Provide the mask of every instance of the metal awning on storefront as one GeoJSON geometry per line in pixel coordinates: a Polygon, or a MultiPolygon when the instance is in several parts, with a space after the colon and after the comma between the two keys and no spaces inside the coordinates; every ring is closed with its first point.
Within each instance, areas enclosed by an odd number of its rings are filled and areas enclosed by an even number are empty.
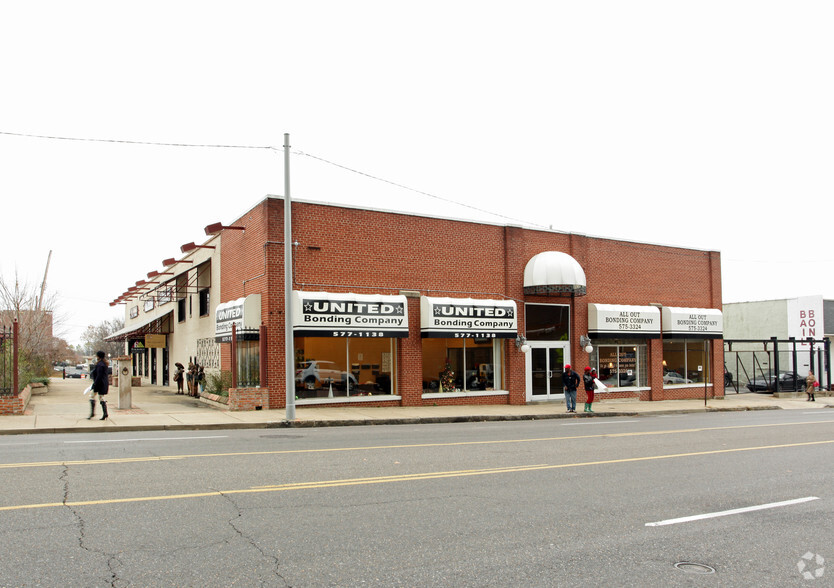
{"type": "Polygon", "coordinates": [[[405,295],[365,295],[350,293],[340,293],[293,291],[293,331],[296,337],[381,337],[402,338],[408,336],[408,304],[405,295]]]}
{"type": "Polygon", "coordinates": [[[421,337],[426,338],[514,338],[518,336],[516,301],[463,298],[433,297],[422,296],[421,301],[421,337]]]}
{"type": "Polygon", "coordinates": [[[588,332],[590,337],[595,338],[607,337],[620,338],[626,337],[657,338],[661,336],[661,314],[659,308],[651,306],[617,305],[588,303],[588,332]]]}
{"type": "Polygon", "coordinates": [[[131,339],[141,338],[148,334],[170,334],[172,331],[172,323],[173,311],[170,311],[160,316],[152,319],[138,325],[134,324],[127,326],[105,338],[106,341],[125,341],[131,339]]]}
{"type": "Polygon", "coordinates": [[[215,311],[215,342],[230,342],[232,338],[232,325],[235,325],[235,336],[237,340],[258,340],[260,335],[260,325],[262,321],[262,303],[260,294],[253,294],[248,296],[225,302],[218,305],[215,311]]]}
{"type": "Polygon", "coordinates": [[[723,338],[723,315],[721,310],[708,308],[663,307],[662,312],[662,320],[663,336],[673,338],[712,339],[723,338]]]}

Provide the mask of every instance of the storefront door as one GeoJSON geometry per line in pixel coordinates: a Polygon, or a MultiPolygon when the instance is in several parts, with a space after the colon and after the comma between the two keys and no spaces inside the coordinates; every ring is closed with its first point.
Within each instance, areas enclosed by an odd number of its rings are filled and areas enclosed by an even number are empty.
{"type": "Polygon", "coordinates": [[[157,381],[157,358],[156,347],[148,350],[150,354],[151,363],[150,372],[150,381],[152,385],[156,385],[157,381]]]}
{"type": "Polygon", "coordinates": [[[533,342],[528,342],[531,348],[526,360],[527,388],[527,401],[538,401],[564,398],[564,391],[562,383],[562,373],[565,365],[569,360],[569,351],[567,343],[533,342]]]}

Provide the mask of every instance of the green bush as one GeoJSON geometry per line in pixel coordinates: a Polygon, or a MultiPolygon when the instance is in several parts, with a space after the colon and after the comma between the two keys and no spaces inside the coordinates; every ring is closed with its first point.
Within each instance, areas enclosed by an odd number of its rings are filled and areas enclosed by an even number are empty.
{"type": "Polygon", "coordinates": [[[222,371],[218,373],[210,372],[206,374],[206,391],[215,394],[222,396],[228,396],[228,391],[232,383],[232,375],[230,371],[222,371]]]}

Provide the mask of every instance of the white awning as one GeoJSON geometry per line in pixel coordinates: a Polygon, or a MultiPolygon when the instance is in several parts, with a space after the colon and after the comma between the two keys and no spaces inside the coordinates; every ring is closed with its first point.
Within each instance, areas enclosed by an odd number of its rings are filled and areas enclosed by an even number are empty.
{"type": "Polygon", "coordinates": [[[218,304],[215,310],[215,342],[231,342],[232,325],[235,325],[236,338],[240,340],[255,339],[259,338],[261,319],[261,294],[255,294],[245,297],[218,304]]]}
{"type": "Polygon", "coordinates": [[[633,337],[656,338],[660,336],[661,322],[661,314],[659,308],[651,306],[616,305],[588,303],[588,331],[590,337],[633,337]]]}
{"type": "Polygon", "coordinates": [[[514,338],[518,335],[516,302],[509,300],[497,300],[462,298],[430,297],[422,296],[421,301],[421,334],[423,338],[514,338]]]}
{"type": "Polygon", "coordinates": [[[402,295],[363,295],[351,293],[338,293],[293,291],[293,331],[296,336],[325,337],[408,337],[408,325],[407,298],[402,295]]]}
{"type": "Polygon", "coordinates": [[[716,309],[672,307],[662,307],[662,320],[663,336],[673,338],[689,338],[698,339],[723,337],[723,315],[721,311],[716,309]]]}
{"type": "Polygon", "coordinates": [[[571,256],[563,252],[550,251],[536,254],[525,266],[523,286],[525,295],[585,295],[587,290],[585,273],[580,264],[571,256]]]}

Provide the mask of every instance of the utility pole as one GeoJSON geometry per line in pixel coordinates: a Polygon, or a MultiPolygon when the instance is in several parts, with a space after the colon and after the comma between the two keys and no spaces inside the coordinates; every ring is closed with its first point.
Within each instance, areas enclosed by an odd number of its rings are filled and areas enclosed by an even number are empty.
{"type": "Polygon", "coordinates": [[[285,304],[284,309],[285,331],[285,342],[286,368],[285,372],[286,386],[286,421],[295,421],[295,380],[294,373],[295,369],[293,328],[292,323],[293,318],[292,307],[292,278],[293,274],[292,259],[292,250],[293,244],[292,233],[290,184],[290,171],[289,167],[290,157],[289,133],[284,133],[284,260],[285,282],[285,304]]]}
{"type": "Polygon", "coordinates": [[[44,296],[47,275],[52,254],[52,250],[50,250],[49,253],[40,292],[40,295],[37,301],[35,310],[40,312],[44,296]]]}

